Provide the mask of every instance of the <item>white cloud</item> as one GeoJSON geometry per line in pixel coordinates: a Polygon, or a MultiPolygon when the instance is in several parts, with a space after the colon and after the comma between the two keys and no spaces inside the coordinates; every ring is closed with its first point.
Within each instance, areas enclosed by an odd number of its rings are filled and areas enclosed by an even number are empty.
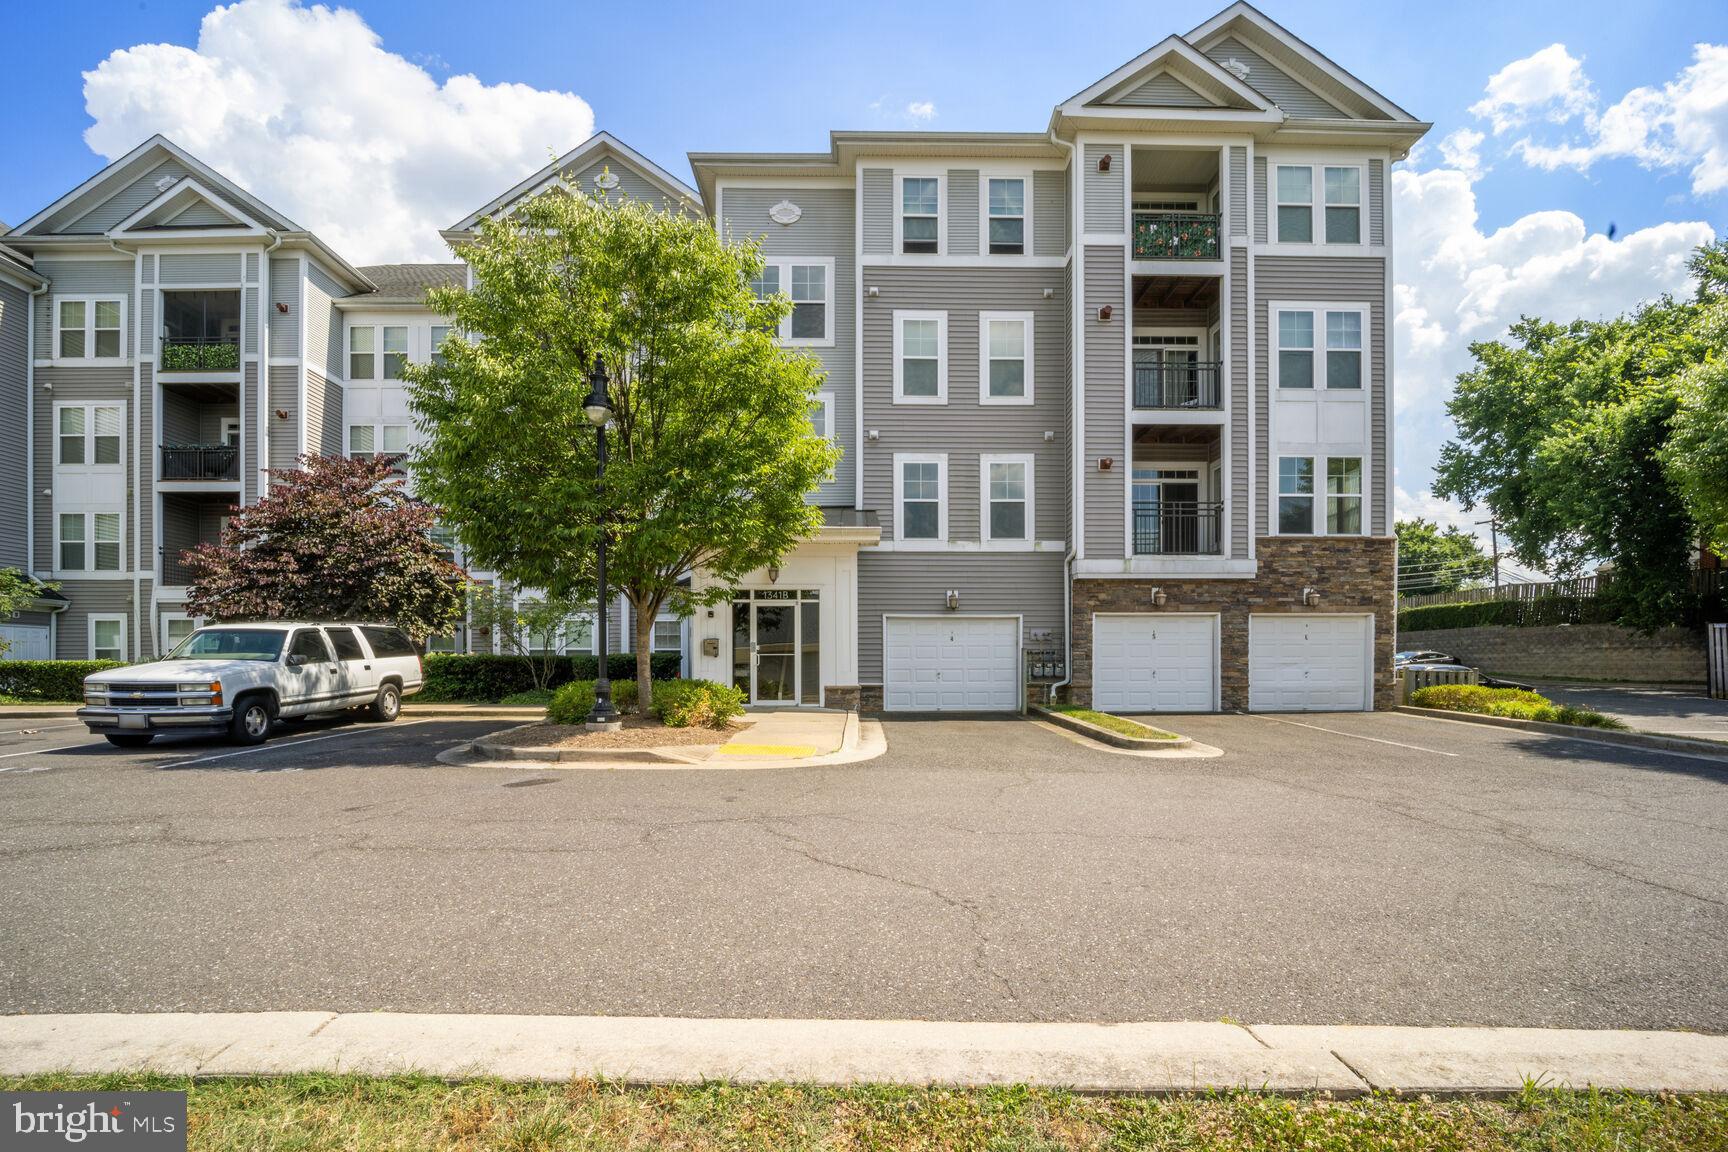
{"type": "Polygon", "coordinates": [[[1691,166],[1693,194],[1704,195],[1728,190],[1728,45],[1696,44],[1693,62],[1662,88],[1636,87],[1598,116],[1593,111],[1585,117],[1585,138],[1553,145],[1522,139],[1515,148],[1529,164],[1548,170],[1569,166],[1584,171],[1601,158],[1630,158],[1650,168],[1691,166]]]}
{"type": "Polygon", "coordinates": [[[1440,141],[1439,148],[1443,163],[1448,167],[1459,169],[1475,179],[1487,170],[1482,161],[1479,150],[1486,137],[1483,133],[1467,128],[1459,128],[1450,133],[1440,141]]]}
{"type": "Polygon", "coordinates": [[[937,114],[936,107],[932,101],[916,101],[908,103],[905,109],[906,116],[914,122],[927,123],[936,118],[937,114]]]}
{"type": "Polygon", "coordinates": [[[1485,97],[1469,109],[1476,116],[1490,119],[1494,132],[1498,135],[1539,115],[1561,123],[1585,112],[1592,106],[1594,98],[1584,73],[1581,60],[1572,56],[1563,44],[1557,43],[1508,64],[1487,81],[1485,97]]]}
{"type": "MultiPolygon", "coordinates": [[[[1665,222],[1614,239],[1587,233],[1582,219],[1567,211],[1535,211],[1489,233],[1480,229],[1472,170],[1443,164],[1425,171],[1395,171],[1393,187],[1397,251],[1394,303],[1397,515],[1421,515],[1486,534],[1468,522],[1476,518],[1431,495],[1432,469],[1453,429],[1444,408],[1456,376],[1472,367],[1469,343],[1499,338],[1524,313],[1556,320],[1605,317],[1627,310],[1640,301],[1688,287],[1686,261],[1693,248],[1714,238],[1711,226],[1703,222],[1665,222]]],[[[1455,146],[1449,154],[1444,142],[1441,155],[1466,160],[1474,150],[1455,146]]]]}
{"type": "Polygon", "coordinates": [[[420,66],[388,51],[356,12],[281,0],[244,0],[214,9],[202,20],[196,48],[150,43],[116,51],[84,76],[86,108],[95,122],[84,134],[90,148],[112,160],[155,133],[162,133],[323,239],[354,263],[451,258],[437,233],[593,133],[593,111],[578,95],[510,83],[487,85],[472,75],[451,76],[441,84],[420,66]]]}

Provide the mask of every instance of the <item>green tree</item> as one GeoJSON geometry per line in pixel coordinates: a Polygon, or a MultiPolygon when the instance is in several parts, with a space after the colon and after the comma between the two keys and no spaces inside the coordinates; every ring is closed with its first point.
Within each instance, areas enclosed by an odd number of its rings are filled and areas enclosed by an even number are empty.
{"type": "Polygon", "coordinates": [[[405,372],[424,441],[413,457],[417,488],[458,528],[471,563],[560,600],[592,600],[596,546],[606,526],[609,582],[624,592],[637,612],[637,678],[640,699],[650,697],[651,624],[665,607],[682,615],[727,596],[726,584],[779,559],[820,526],[820,513],[804,497],[836,464],[839,451],[813,430],[809,411],[823,376],[815,359],[779,348],[774,333],[791,304],[783,295],[759,303],[748,286],[763,266],[757,245],[724,242],[708,222],[630,202],[607,204],[551,192],[529,201],[505,221],[486,221],[461,253],[474,269],[476,288],[436,290],[429,300],[465,336],[446,341],[440,363],[411,367],[405,372]],[[596,356],[610,375],[609,463],[604,488],[596,482],[595,433],[582,410],[596,356]],[[699,595],[682,582],[697,567],[712,573],[717,584],[699,595]]]}
{"type": "MultiPolygon", "coordinates": [[[[8,619],[15,613],[28,609],[31,604],[46,591],[55,590],[59,585],[39,583],[18,569],[0,569],[0,620],[8,619]]],[[[10,643],[0,637],[0,656],[4,656],[10,648],[10,643]]]]}
{"type": "Polygon", "coordinates": [[[1699,251],[1691,266],[1698,278],[1701,309],[1699,325],[1706,347],[1705,359],[1684,372],[1678,382],[1670,435],[1662,458],[1704,540],[1719,555],[1728,556],[1728,241],[1699,251]]]}
{"type": "Polygon", "coordinates": [[[470,590],[470,628],[476,631],[489,631],[496,636],[503,651],[525,661],[534,689],[546,690],[559,661],[561,642],[572,639],[575,628],[591,626],[591,603],[531,594],[518,595],[508,590],[491,587],[475,587],[470,590]]]}
{"type": "Polygon", "coordinates": [[[299,467],[271,471],[272,484],[261,500],[236,510],[218,542],[203,544],[184,555],[193,575],[187,594],[187,613],[219,620],[285,619],[374,621],[397,624],[419,645],[430,635],[448,631],[462,617],[461,570],[446,560],[430,535],[435,510],[409,494],[392,460],[384,457],[362,459],[310,455],[299,458],[299,467]]]}
{"type": "Polygon", "coordinates": [[[1453,591],[1463,586],[1484,580],[1492,570],[1492,562],[1471,534],[1452,526],[1442,529],[1437,523],[1421,518],[1399,521],[1395,525],[1398,548],[1398,591],[1401,596],[1453,591]]]}
{"type": "MultiPolygon", "coordinates": [[[[1688,473],[1710,467],[1710,447],[1670,447],[1687,381],[1722,353],[1706,321],[1722,304],[1723,281],[1711,271],[1722,264],[1720,243],[1695,255],[1699,296],[1690,302],[1663,297],[1619,318],[1562,325],[1526,317],[1513,326],[1507,340],[1472,344],[1476,367],[1460,376],[1448,406],[1458,437],[1442,449],[1434,491],[1472,508],[1483,504],[1492,512],[1519,562],[1563,575],[1578,573],[1589,561],[1610,561],[1616,577],[1606,591],[1621,622],[1647,629],[1679,621],[1687,603],[1691,554],[1709,506],[1706,482],[1689,480],[1688,473]]],[[[1699,382],[1693,426],[1706,430],[1721,420],[1720,395],[1699,382]]]]}

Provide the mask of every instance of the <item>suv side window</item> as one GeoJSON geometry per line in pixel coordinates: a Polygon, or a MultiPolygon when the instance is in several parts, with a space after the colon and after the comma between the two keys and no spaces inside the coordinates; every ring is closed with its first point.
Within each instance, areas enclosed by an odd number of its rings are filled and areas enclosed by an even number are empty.
{"type": "Polygon", "coordinates": [[[376,657],[381,659],[397,657],[413,657],[418,654],[413,644],[400,629],[389,627],[362,627],[361,631],[376,657]]]}
{"type": "Polygon", "coordinates": [[[332,627],[324,629],[339,661],[362,661],[366,659],[364,652],[352,629],[345,627],[332,627]]]}
{"type": "Polygon", "coordinates": [[[329,652],[319,631],[315,629],[304,629],[296,633],[290,647],[290,655],[305,656],[313,663],[331,663],[329,652]]]}

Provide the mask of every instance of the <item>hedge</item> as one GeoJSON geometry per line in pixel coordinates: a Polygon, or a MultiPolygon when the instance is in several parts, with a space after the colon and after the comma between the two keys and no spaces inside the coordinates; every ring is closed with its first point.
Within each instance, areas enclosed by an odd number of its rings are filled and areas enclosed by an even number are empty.
{"type": "MultiPolygon", "coordinates": [[[[419,699],[429,701],[496,703],[509,696],[535,687],[528,662],[519,656],[486,654],[428,654],[424,658],[425,685],[419,699]]],[[[571,681],[594,680],[598,671],[598,658],[590,653],[555,657],[547,686],[554,689],[571,681]]],[[[680,652],[656,652],[651,655],[651,676],[656,680],[677,678],[681,668],[680,652]]],[[[614,653],[608,657],[608,674],[615,681],[635,681],[637,661],[632,653],[614,653]]]]}
{"type": "Polygon", "coordinates": [[[1627,726],[1619,720],[1588,709],[1556,704],[1533,691],[1475,685],[1436,685],[1418,689],[1410,694],[1409,703],[1414,706],[1517,719],[1598,728],[1623,729],[1627,726]]]}
{"type": "Polygon", "coordinates": [[[1565,624],[1613,623],[1615,613],[1596,597],[1551,596],[1527,600],[1496,600],[1429,605],[1405,609],[1398,613],[1397,626],[1401,633],[1445,629],[1493,626],[1522,627],[1565,624]]]}
{"type": "Polygon", "coordinates": [[[0,662],[0,695],[36,702],[83,703],[83,679],[94,673],[124,666],[122,662],[85,660],[40,661],[4,660],[0,662]]]}

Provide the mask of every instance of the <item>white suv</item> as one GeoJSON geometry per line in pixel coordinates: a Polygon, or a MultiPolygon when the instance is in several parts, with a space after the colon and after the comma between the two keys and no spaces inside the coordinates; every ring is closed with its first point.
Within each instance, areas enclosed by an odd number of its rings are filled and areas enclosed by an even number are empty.
{"type": "Polygon", "coordinates": [[[277,719],[309,717],[365,706],[373,720],[388,722],[398,718],[402,697],[419,692],[424,681],[419,651],[399,628],[383,624],[269,622],[215,625],[197,629],[162,661],[93,674],[84,681],[85,706],[76,713],[89,729],[121,748],[146,746],[157,732],[225,732],[236,743],[255,744],[266,739],[277,719]]]}

